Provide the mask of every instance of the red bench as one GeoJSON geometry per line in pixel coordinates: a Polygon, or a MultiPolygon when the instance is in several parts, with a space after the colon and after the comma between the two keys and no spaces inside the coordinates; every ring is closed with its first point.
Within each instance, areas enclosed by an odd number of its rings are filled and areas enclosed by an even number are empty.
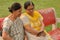
{"type": "Polygon", "coordinates": [[[4,25],[2,25],[4,18],[0,18],[0,30],[2,30],[2,26],[4,25]]]}
{"type": "Polygon", "coordinates": [[[2,28],[3,24],[2,26],[4,18],[0,18],[0,36],[2,36],[2,28]]]}
{"type": "Polygon", "coordinates": [[[56,23],[56,22],[60,22],[60,18],[56,18],[55,11],[55,9],[53,8],[46,8],[48,9],[44,9],[38,10],[41,15],[42,15],[44,19],[43,20],[45,26],[52,25],[52,29],[53,30],[49,31],[50,36],[54,39],[52,40],[60,40],[60,28],[57,28],[56,23]]]}

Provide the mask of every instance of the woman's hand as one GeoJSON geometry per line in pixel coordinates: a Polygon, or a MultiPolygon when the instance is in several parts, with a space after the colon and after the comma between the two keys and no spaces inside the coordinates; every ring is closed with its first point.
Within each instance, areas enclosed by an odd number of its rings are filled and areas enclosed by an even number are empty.
{"type": "Polygon", "coordinates": [[[46,33],[43,31],[42,31],[37,34],[38,38],[40,36],[46,36],[46,33]]]}

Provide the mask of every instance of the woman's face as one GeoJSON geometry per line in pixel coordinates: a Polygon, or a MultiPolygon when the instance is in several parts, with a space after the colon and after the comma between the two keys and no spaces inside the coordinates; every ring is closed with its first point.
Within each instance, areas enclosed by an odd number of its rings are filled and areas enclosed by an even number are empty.
{"type": "Polygon", "coordinates": [[[33,13],[34,9],[34,6],[33,5],[29,5],[26,10],[28,14],[29,13],[33,13]]]}
{"type": "Polygon", "coordinates": [[[15,11],[14,10],[14,15],[18,17],[21,15],[22,9],[21,7],[20,9],[19,9],[15,11]]]}

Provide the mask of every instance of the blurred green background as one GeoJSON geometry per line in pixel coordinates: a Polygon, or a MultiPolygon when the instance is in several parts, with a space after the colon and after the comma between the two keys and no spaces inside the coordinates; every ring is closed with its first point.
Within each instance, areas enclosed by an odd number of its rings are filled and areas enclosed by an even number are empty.
{"type": "MultiPolygon", "coordinates": [[[[30,0],[34,2],[35,6],[35,10],[37,10],[41,9],[48,8],[52,7],[55,8],[56,13],[56,17],[59,17],[60,19],[60,0],[30,0]]],[[[10,7],[12,3],[17,2],[21,3],[23,11],[21,12],[24,12],[24,7],[23,9],[24,2],[28,1],[26,0],[0,0],[0,18],[3,17],[7,17],[5,16],[9,15],[8,7],[10,7]]],[[[51,24],[50,26],[45,28],[47,31],[51,30],[51,26],[50,28],[51,24]]],[[[58,23],[57,25],[59,28],[60,24],[60,23],[58,23]]]]}

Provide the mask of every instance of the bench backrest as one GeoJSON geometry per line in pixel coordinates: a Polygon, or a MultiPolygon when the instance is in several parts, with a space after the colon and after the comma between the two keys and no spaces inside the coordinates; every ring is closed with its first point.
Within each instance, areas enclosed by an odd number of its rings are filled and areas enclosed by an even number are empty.
{"type": "Polygon", "coordinates": [[[38,13],[42,13],[40,14],[42,15],[44,20],[43,19],[45,26],[47,26],[53,24],[55,24],[56,23],[55,12],[54,8],[49,8],[45,9],[37,10],[40,12],[38,13]]]}

